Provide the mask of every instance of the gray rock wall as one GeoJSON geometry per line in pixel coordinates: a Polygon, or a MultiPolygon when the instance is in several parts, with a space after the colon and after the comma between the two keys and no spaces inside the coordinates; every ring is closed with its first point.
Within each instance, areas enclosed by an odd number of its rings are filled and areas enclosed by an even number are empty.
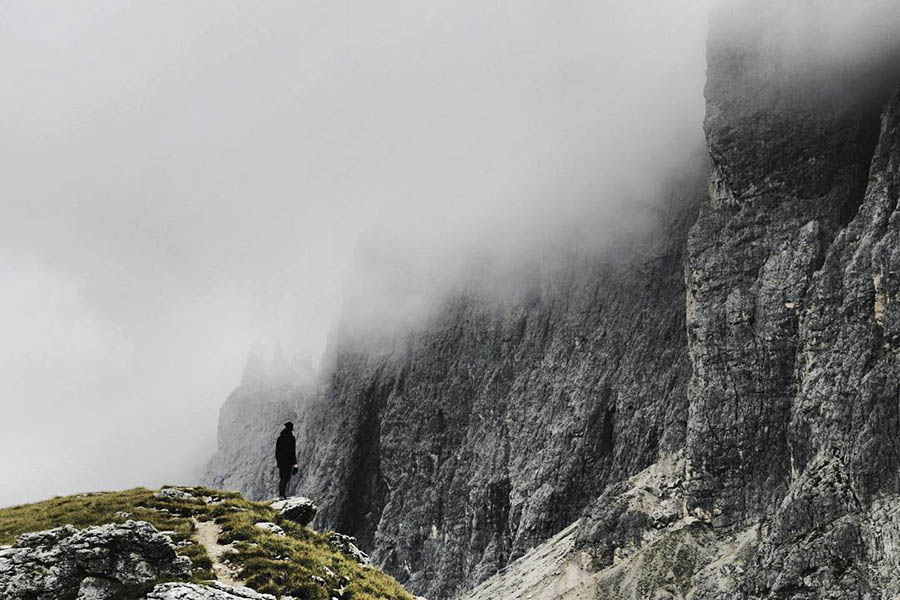
{"type": "Polygon", "coordinates": [[[688,340],[693,369],[689,390],[690,408],[688,439],[691,505],[719,525],[739,524],[758,519],[775,508],[772,501],[784,495],[792,473],[788,457],[790,411],[799,385],[796,370],[800,320],[809,308],[805,299],[815,273],[822,267],[827,250],[863,201],[870,161],[878,138],[879,114],[887,95],[881,91],[880,65],[848,75],[804,71],[795,65],[783,63],[778,52],[747,43],[735,49],[729,36],[720,39],[715,30],[710,42],[705,129],[711,164],[709,194],[688,239],[686,268],[688,340]]]}
{"type": "MultiPolygon", "coordinates": [[[[797,301],[802,310],[794,322],[792,370],[781,383],[791,390],[773,413],[762,397],[747,410],[748,396],[734,396],[734,388],[707,388],[702,399],[710,430],[688,436],[684,460],[661,461],[637,477],[609,487],[583,514],[575,530],[575,543],[536,584],[532,577],[527,591],[534,597],[597,598],[788,599],[895,598],[900,591],[900,366],[896,346],[898,277],[900,173],[900,92],[885,107],[864,198],[854,218],[836,234],[823,253],[819,267],[795,279],[804,285],[797,301]],[[668,485],[652,481],[658,473],[670,479],[668,485]],[[769,439],[766,429],[778,428],[779,438],[769,439]]],[[[479,589],[501,589],[512,595],[521,591],[514,576],[500,575],[479,589]]],[[[739,349],[740,339],[726,326],[708,341],[739,349]]],[[[749,329],[772,314],[773,307],[752,319],[737,321],[749,329]]],[[[771,390],[773,382],[754,375],[747,380],[771,390]]],[[[773,342],[756,332],[758,346],[773,342]]],[[[529,565],[514,565],[509,572],[515,574],[529,565]]],[[[727,319],[727,301],[717,318],[727,319]]],[[[806,244],[801,231],[796,248],[806,244]]],[[[695,380],[707,372],[694,370],[695,380]]],[[[719,368],[740,368],[741,362],[719,368]]],[[[703,308],[714,313],[714,304],[703,308]]]]}
{"type": "Polygon", "coordinates": [[[900,537],[897,508],[900,501],[900,369],[897,350],[900,316],[897,305],[900,268],[900,215],[897,211],[900,183],[900,94],[883,111],[880,142],[874,155],[864,201],[853,221],[838,234],[825,256],[823,265],[813,276],[804,300],[796,362],[797,394],[792,403],[787,431],[789,447],[784,459],[792,467],[790,491],[766,526],[756,565],[744,588],[755,597],[782,594],[786,590],[802,598],[851,597],[887,597],[900,591],[900,553],[895,541],[900,537]]]}
{"type": "Polygon", "coordinates": [[[608,484],[633,474],[684,443],[686,416],[685,389],[689,375],[684,334],[683,291],[680,267],[684,240],[702,184],[702,166],[684,193],[673,199],[657,229],[615,261],[574,257],[562,267],[525,284],[515,298],[502,303],[473,294],[454,297],[423,330],[404,338],[381,354],[340,353],[329,389],[309,414],[303,454],[308,466],[299,487],[323,506],[320,522],[357,536],[376,561],[418,593],[437,598],[446,597],[469,582],[481,580],[570,523],[608,484]]]}

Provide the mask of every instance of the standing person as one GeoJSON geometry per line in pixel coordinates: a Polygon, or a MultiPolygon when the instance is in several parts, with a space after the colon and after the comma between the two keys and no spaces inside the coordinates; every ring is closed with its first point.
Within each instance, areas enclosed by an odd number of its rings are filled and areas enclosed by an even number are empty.
{"type": "Polygon", "coordinates": [[[298,468],[296,453],[296,442],[293,432],[293,422],[286,422],[276,442],[276,460],[280,474],[279,491],[280,498],[286,498],[286,493],[288,482],[292,474],[296,472],[298,468]]]}

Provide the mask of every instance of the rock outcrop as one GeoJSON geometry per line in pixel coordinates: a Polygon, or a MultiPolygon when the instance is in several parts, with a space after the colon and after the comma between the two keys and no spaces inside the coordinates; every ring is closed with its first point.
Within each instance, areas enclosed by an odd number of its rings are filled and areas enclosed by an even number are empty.
{"type": "MultiPolygon", "coordinates": [[[[178,582],[158,584],[152,592],[146,595],[144,600],[276,600],[274,595],[259,593],[247,587],[232,586],[216,582],[212,582],[208,584],[198,584],[178,582]]],[[[290,598],[282,596],[283,600],[291,600],[290,598]]]]}
{"type": "Polygon", "coordinates": [[[273,533],[278,536],[283,537],[286,535],[282,527],[274,523],[270,522],[262,521],[264,522],[258,522],[253,525],[258,528],[273,533]]]}
{"type": "MultiPolygon", "coordinates": [[[[413,600],[413,596],[370,562],[349,537],[332,532],[318,533],[287,518],[266,503],[251,502],[235,493],[199,487],[171,487],[158,490],[139,488],[115,492],[97,492],[49,499],[41,502],[0,509],[0,541],[15,544],[0,546],[0,600],[221,600],[250,599],[366,598],[372,600],[413,600]],[[38,524],[58,527],[33,533],[38,524]],[[141,520],[125,520],[131,515],[139,515],[141,520]]],[[[307,519],[312,503],[306,498],[294,498],[284,504],[300,512],[301,521],[307,519]]]]}
{"type": "Polygon", "coordinates": [[[170,538],[160,533],[149,523],[138,521],[128,521],[124,523],[89,527],[80,531],[70,526],[40,532],[21,535],[13,546],[0,550],[0,598],[25,600],[108,599],[119,597],[123,589],[167,577],[188,577],[192,571],[190,559],[176,554],[176,548],[170,538]]]}
{"type": "Polygon", "coordinates": [[[278,515],[282,518],[293,521],[305,526],[311,523],[315,517],[318,511],[318,507],[308,498],[295,496],[271,503],[272,508],[279,511],[278,515]]]}
{"type": "Polygon", "coordinates": [[[332,548],[348,556],[361,565],[369,565],[371,562],[367,554],[360,550],[357,545],[357,540],[353,537],[334,532],[329,535],[329,542],[332,548]]]}

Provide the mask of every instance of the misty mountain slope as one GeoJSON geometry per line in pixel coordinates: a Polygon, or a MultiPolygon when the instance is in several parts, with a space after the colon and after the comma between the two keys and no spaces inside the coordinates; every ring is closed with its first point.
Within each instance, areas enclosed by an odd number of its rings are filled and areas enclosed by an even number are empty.
{"type": "MultiPolygon", "coordinates": [[[[320,521],[356,535],[378,563],[419,592],[439,598],[490,575],[507,562],[568,525],[608,484],[629,476],[684,444],[687,416],[685,391],[689,374],[684,326],[682,266],[685,238],[703,189],[704,167],[702,160],[656,216],[655,224],[612,257],[602,259],[573,255],[527,280],[513,297],[502,301],[474,292],[454,296],[426,325],[413,334],[378,344],[338,345],[335,365],[323,390],[295,417],[301,424],[298,436],[304,468],[298,488],[320,501],[320,521]]],[[[223,438],[209,478],[256,496],[268,496],[273,488],[260,486],[258,471],[269,469],[270,442],[257,444],[255,465],[248,470],[245,442],[223,438]]],[[[242,416],[230,414],[233,398],[222,412],[223,429],[237,434],[242,416]]],[[[272,435],[272,424],[284,417],[276,403],[256,439],[272,435]]]]}
{"type": "MultiPolygon", "coordinates": [[[[897,274],[896,263],[900,97],[884,93],[900,81],[896,69],[877,64],[842,83],[748,68],[761,60],[751,52],[724,51],[711,42],[706,131],[711,156],[710,193],[689,236],[687,258],[687,325],[693,372],[689,389],[690,415],[683,470],[670,486],[645,486],[651,497],[663,501],[676,495],[677,512],[631,502],[635,488],[622,484],[610,487],[580,518],[575,545],[566,549],[563,564],[526,593],[563,597],[630,598],[664,597],[689,598],[892,598],[900,582],[898,503],[898,364],[895,349],[897,274]],[[657,547],[679,537],[689,526],[695,533],[670,547],[669,560],[655,561],[657,547]]],[[[523,591],[512,575],[502,574],[478,589],[498,589],[511,598],[523,591]]]]}
{"type": "MultiPolygon", "coordinates": [[[[713,20],[708,51],[706,139],[710,165],[673,193],[656,228],[615,255],[592,259],[577,255],[535,275],[502,301],[471,292],[456,295],[413,333],[375,341],[346,336],[337,341],[335,364],[314,394],[288,399],[301,428],[303,472],[298,488],[322,501],[321,522],[357,535],[379,564],[417,592],[439,599],[461,594],[514,561],[512,566],[473,593],[509,596],[569,594],[574,598],[889,598],[900,592],[898,402],[897,217],[900,54],[863,54],[845,62],[801,60],[759,36],[713,20]]],[[[284,410],[275,403],[269,425],[263,411],[253,417],[256,462],[222,439],[211,479],[232,481],[248,494],[267,495],[252,467],[268,468],[270,448],[261,442],[273,438],[284,410]]],[[[255,410],[265,411],[267,393],[244,391],[255,410]]]]}
{"type": "Polygon", "coordinates": [[[323,516],[371,543],[375,559],[391,572],[409,576],[409,586],[439,598],[448,595],[466,578],[477,581],[571,522],[608,483],[630,475],[683,443],[686,414],[684,391],[688,374],[683,342],[682,290],[677,268],[687,219],[682,216],[669,231],[637,257],[618,264],[578,263],[523,291],[518,299],[501,304],[469,297],[453,299],[426,331],[404,340],[376,365],[341,356],[331,386],[342,393],[329,398],[310,431],[324,432],[330,452],[321,454],[322,440],[308,437],[313,468],[300,486],[325,499],[323,516]],[[331,468],[350,457],[350,469],[342,482],[331,468]],[[325,426],[348,417],[357,414],[346,429],[325,426]]]}
{"type": "MultiPolygon", "coordinates": [[[[900,371],[896,350],[897,243],[900,170],[900,93],[885,108],[864,199],[852,221],[835,236],[817,268],[805,280],[802,317],[796,321],[798,394],[790,399],[789,420],[782,424],[785,447],[770,443],[768,460],[784,463],[787,481],[769,481],[769,504],[717,505],[710,513],[701,506],[692,474],[705,465],[690,462],[720,438],[689,437],[685,453],[669,456],[630,479],[610,486],[562,536],[549,540],[461,598],[641,599],[645,598],[746,599],[894,598],[900,591],[900,496],[898,492],[898,386],[900,371]]],[[[756,464],[719,463],[716,482],[737,478],[756,464]]],[[[756,491],[749,480],[729,490],[749,495],[756,491]]],[[[733,501],[726,490],[714,498],[721,503],[733,501]]],[[[770,423],[783,414],[776,403],[770,423]]],[[[743,435],[759,433],[761,429],[750,426],[743,435]]]]}

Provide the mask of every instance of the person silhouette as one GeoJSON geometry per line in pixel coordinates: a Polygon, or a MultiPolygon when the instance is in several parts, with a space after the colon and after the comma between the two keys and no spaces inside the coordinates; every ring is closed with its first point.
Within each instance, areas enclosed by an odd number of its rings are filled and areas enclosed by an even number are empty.
{"type": "Polygon", "coordinates": [[[276,461],[279,471],[280,477],[278,493],[281,498],[286,498],[287,485],[292,474],[298,471],[298,467],[296,453],[296,442],[293,432],[293,422],[287,422],[277,439],[276,446],[276,461]]]}

